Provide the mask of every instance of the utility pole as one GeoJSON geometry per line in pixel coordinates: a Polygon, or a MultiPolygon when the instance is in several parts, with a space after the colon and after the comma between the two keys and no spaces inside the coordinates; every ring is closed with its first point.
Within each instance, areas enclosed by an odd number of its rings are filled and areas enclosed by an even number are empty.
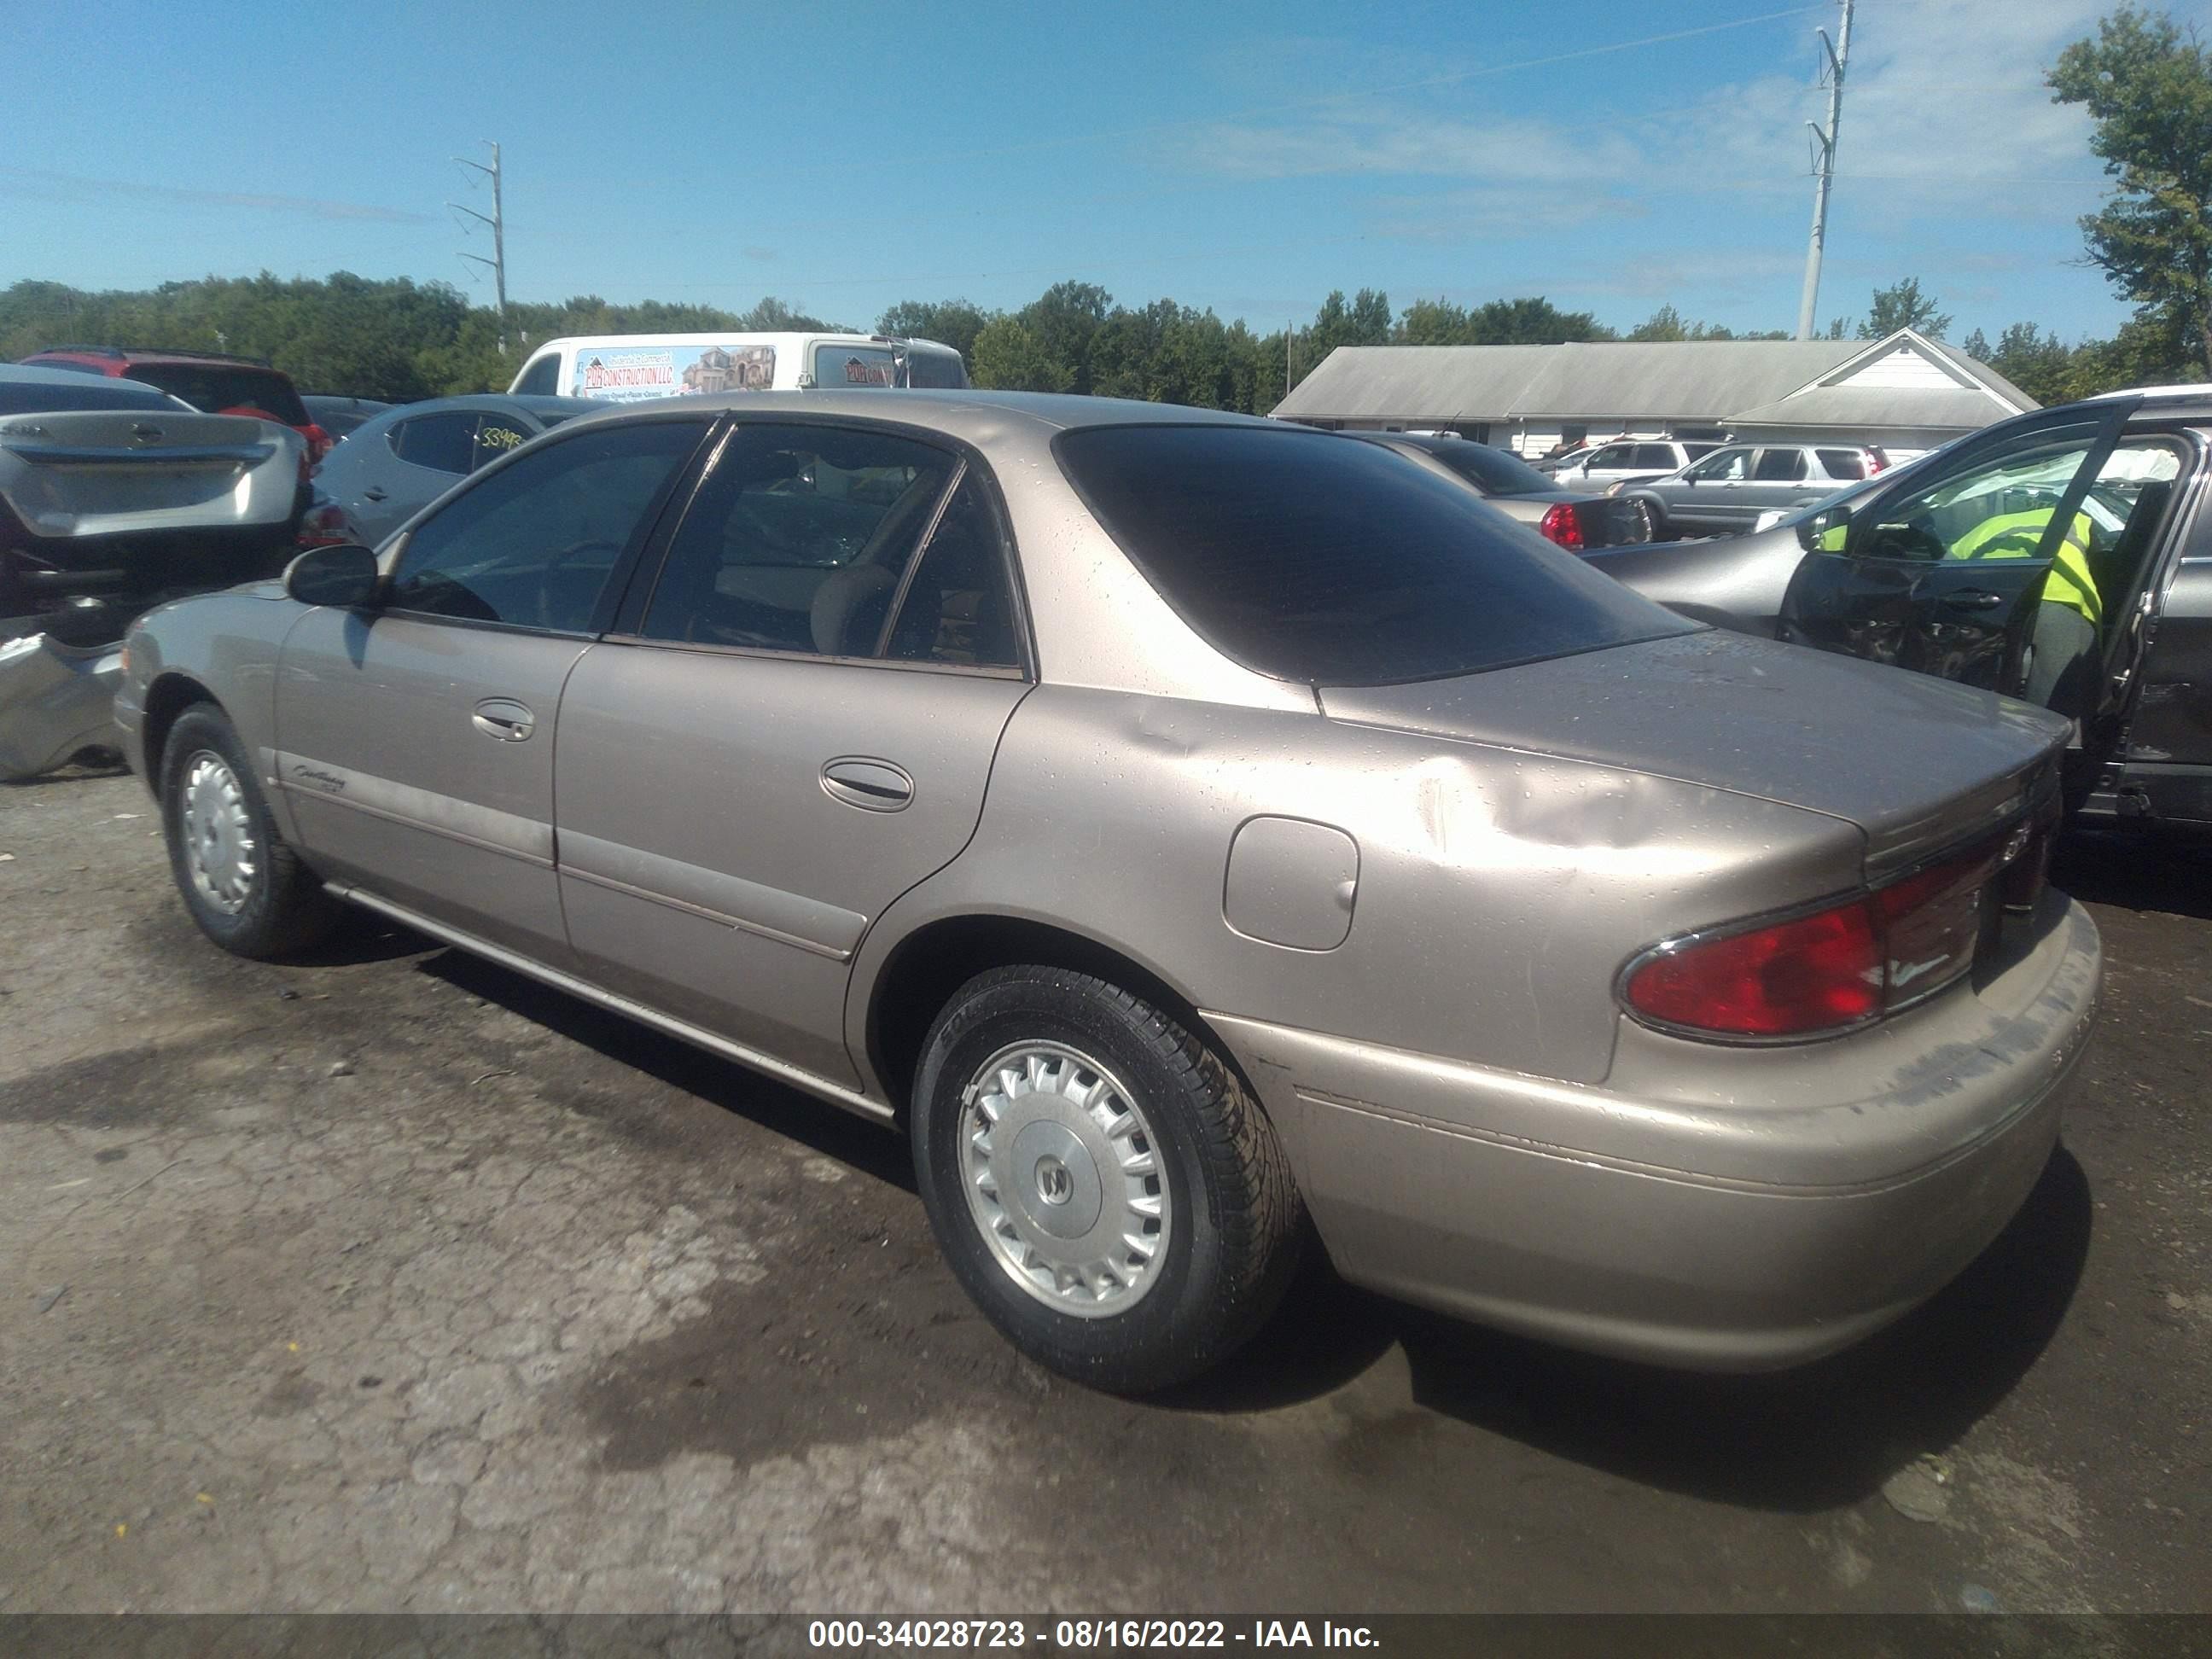
{"type": "Polygon", "coordinates": [[[1827,217],[1855,0],[1841,0],[1841,21],[1838,40],[1832,45],[1824,28],[1817,31],[1826,58],[1823,77],[1830,92],[1826,130],[1808,121],[1815,147],[1815,191],[1813,222],[1796,338],[1802,341],[1814,337],[1815,310],[1826,236],[1827,217]]]}
{"type": "Polygon", "coordinates": [[[489,267],[494,275],[500,326],[499,351],[503,357],[506,354],[507,302],[503,248],[503,212],[501,186],[501,148],[496,142],[484,141],[493,157],[489,166],[460,156],[453,158],[457,163],[487,174],[491,181],[494,211],[489,216],[458,204],[447,203],[447,206],[490,227],[494,237],[495,256],[489,259],[465,252],[460,258],[489,267]]]}

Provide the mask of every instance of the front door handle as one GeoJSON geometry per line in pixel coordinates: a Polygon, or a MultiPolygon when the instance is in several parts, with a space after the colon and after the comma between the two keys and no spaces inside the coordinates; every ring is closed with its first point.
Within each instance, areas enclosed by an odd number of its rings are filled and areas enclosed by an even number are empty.
{"type": "Polygon", "coordinates": [[[534,731],[534,713],[525,705],[510,699],[493,698],[478,702],[471,720],[480,733],[503,742],[527,741],[534,731]]]}
{"type": "Polygon", "coordinates": [[[371,485],[362,491],[363,498],[374,501],[382,501],[387,498],[387,493],[381,486],[371,485]]]}
{"type": "Polygon", "coordinates": [[[1946,596],[1942,603],[1948,607],[1960,610],[1981,611],[1994,609],[2005,604],[2005,597],[2000,593],[1986,590],[1965,589],[1956,591],[1946,596]]]}
{"type": "Polygon", "coordinates": [[[896,812],[911,804],[915,790],[912,778],[904,769],[889,762],[866,757],[840,757],[823,764],[821,778],[823,791],[833,799],[863,810],[881,812],[896,812]]]}

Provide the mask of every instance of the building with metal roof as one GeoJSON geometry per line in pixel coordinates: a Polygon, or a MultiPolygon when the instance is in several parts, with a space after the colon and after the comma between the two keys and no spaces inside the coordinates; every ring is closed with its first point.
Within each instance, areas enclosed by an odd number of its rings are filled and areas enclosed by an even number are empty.
{"type": "Polygon", "coordinates": [[[1338,347],[1272,411],[1276,417],[1331,428],[1451,430],[1525,454],[1540,456],[1562,443],[1624,434],[1863,441],[1909,454],[2039,405],[2019,388],[1964,353],[1906,328],[1875,342],[1763,340],[1577,343],[1556,345],[1338,347]]]}

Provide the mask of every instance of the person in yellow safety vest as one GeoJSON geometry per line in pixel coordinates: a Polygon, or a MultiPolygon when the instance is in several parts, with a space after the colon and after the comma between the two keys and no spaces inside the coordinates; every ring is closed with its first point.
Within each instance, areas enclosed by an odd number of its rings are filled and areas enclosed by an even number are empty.
{"type": "MultiPolygon", "coordinates": [[[[2087,514],[2076,513],[2056,550],[2041,592],[2024,699],[2054,708],[2061,684],[2080,665],[2097,663],[2101,639],[2102,604],[2087,556],[2093,528],[2087,514]]],[[[2039,552],[2054,508],[2047,507],[1995,515],[1978,524],[1949,546],[1952,560],[2031,559],[2039,552]]],[[[2090,710],[2068,706],[2057,712],[2079,716],[2090,710]]],[[[2073,685],[2066,701],[2079,701],[2080,688],[2073,685]]]]}

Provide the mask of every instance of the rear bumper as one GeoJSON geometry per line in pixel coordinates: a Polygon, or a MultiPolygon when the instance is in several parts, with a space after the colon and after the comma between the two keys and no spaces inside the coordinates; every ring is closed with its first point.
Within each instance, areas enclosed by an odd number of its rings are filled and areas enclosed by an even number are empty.
{"type": "Polygon", "coordinates": [[[2087,912],[2054,894],[2035,921],[2034,944],[1980,988],[1947,995],[1876,1031],[1801,1048],[1720,1051],[1626,1027],[1606,1088],[1560,1084],[1224,1016],[1208,1016],[1265,1097],[1325,1242],[1346,1278],[1406,1300],[1592,1351],[1692,1369],[1749,1370],[1787,1367],[1844,1347],[1899,1316],[1948,1282],[2002,1231],[2036,1182],[2057,1140],[2062,1095],[2094,1022],[2101,947],[2087,912]]]}

